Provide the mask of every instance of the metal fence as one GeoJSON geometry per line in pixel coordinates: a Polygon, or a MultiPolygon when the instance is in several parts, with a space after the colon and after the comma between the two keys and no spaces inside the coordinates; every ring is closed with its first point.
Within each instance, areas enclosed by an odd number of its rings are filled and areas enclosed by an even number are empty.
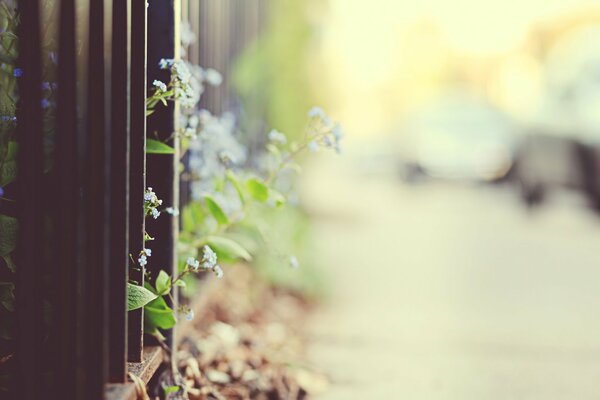
{"type": "MultiPolygon", "coordinates": [[[[20,26],[19,66],[24,72],[19,82],[19,102],[17,118],[18,164],[16,212],[20,225],[16,253],[17,275],[16,288],[16,383],[11,389],[13,398],[34,399],[49,398],[72,399],[133,398],[135,394],[131,385],[126,384],[128,371],[136,371],[158,353],[143,343],[143,309],[127,313],[127,280],[143,282],[144,272],[131,267],[130,256],[143,248],[144,234],[143,195],[145,187],[152,186],[168,205],[189,202],[186,187],[180,187],[178,175],[179,155],[150,155],[145,153],[146,132],[152,132],[177,149],[177,110],[174,104],[160,108],[147,119],[145,107],[147,83],[155,79],[168,80],[167,72],[158,68],[160,58],[178,57],[181,20],[187,20],[199,39],[187,54],[192,62],[216,68],[227,75],[233,61],[257,35],[266,16],[264,0],[148,0],[121,0],[19,0],[20,26]],[[44,35],[50,35],[47,23],[56,28],[54,43],[58,49],[56,70],[57,96],[55,116],[50,122],[41,104],[45,60],[44,35]],[[52,321],[49,331],[44,322],[50,312],[52,321]],[[53,133],[48,139],[48,123],[53,133]]],[[[156,234],[152,264],[172,273],[176,268],[177,218],[162,218],[149,222],[148,230],[156,234]]],[[[236,102],[232,87],[225,85],[206,94],[201,105],[218,114],[236,102]]],[[[176,345],[176,331],[166,334],[169,345],[176,345]]],[[[156,368],[142,377],[149,381],[156,368]]]]}

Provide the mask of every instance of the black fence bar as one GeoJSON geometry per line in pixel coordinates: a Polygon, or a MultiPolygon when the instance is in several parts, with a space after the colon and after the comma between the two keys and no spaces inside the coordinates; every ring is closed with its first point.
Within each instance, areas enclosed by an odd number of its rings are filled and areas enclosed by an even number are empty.
{"type": "Polygon", "coordinates": [[[104,0],[90,0],[89,16],[88,91],[87,100],[88,104],[87,123],[86,169],[87,177],[85,183],[87,234],[87,258],[86,307],[87,311],[86,352],[87,356],[86,363],[87,394],[90,399],[101,399],[108,372],[108,286],[107,273],[108,237],[109,227],[107,210],[108,206],[109,181],[108,176],[108,137],[106,109],[105,68],[105,14],[104,0]]]}
{"type": "Polygon", "coordinates": [[[109,312],[110,316],[109,335],[109,382],[126,382],[127,331],[127,298],[126,283],[128,278],[129,260],[128,236],[129,232],[129,150],[130,144],[129,107],[130,101],[129,97],[130,15],[130,0],[113,0],[112,5],[112,52],[111,75],[111,113],[110,180],[111,184],[110,217],[109,296],[109,312]]]}
{"type": "MultiPolygon", "coordinates": [[[[159,61],[164,58],[174,58],[178,55],[179,43],[176,34],[176,26],[179,22],[179,0],[149,0],[148,15],[148,47],[147,62],[148,82],[157,79],[167,83],[170,78],[170,71],[159,69],[159,61]]],[[[178,235],[178,219],[167,215],[162,215],[159,219],[148,221],[147,226],[150,235],[156,238],[150,245],[158,251],[153,253],[148,265],[152,278],[156,277],[161,268],[171,275],[175,273],[177,263],[175,246],[178,235]]],[[[147,155],[147,185],[153,188],[165,206],[178,206],[179,183],[178,174],[179,155],[174,154],[147,155]]],[[[153,114],[148,117],[147,128],[149,136],[165,142],[177,150],[179,140],[173,134],[177,128],[176,121],[176,106],[171,102],[166,106],[159,106],[153,114]]],[[[174,335],[172,330],[165,334],[167,341],[167,345],[172,346],[174,335]]]]}
{"type": "Polygon", "coordinates": [[[17,320],[16,351],[17,364],[16,373],[16,383],[12,388],[14,394],[18,393],[18,399],[31,400],[43,398],[44,389],[39,380],[42,370],[39,358],[42,353],[42,270],[46,267],[40,261],[40,254],[30,249],[31,243],[43,243],[42,226],[46,198],[43,186],[43,137],[41,100],[41,86],[40,9],[38,0],[20,0],[19,4],[20,24],[19,29],[20,49],[18,64],[24,72],[19,84],[20,98],[17,110],[17,139],[19,144],[17,194],[19,228],[15,259],[17,266],[16,316],[17,320]]]}
{"type": "Polygon", "coordinates": [[[57,234],[53,235],[56,241],[55,267],[57,271],[55,286],[57,294],[54,306],[55,322],[57,344],[54,350],[60,366],[57,370],[56,386],[63,388],[65,397],[77,398],[81,393],[81,385],[77,377],[78,355],[81,348],[78,321],[77,305],[78,281],[81,272],[79,268],[78,257],[80,249],[78,245],[78,229],[80,206],[78,151],[77,118],[77,95],[76,21],[74,0],[64,0],[60,2],[58,90],[57,120],[55,138],[53,181],[57,189],[53,207],[55,213],[54,228],[57,234]]]}
{"type": "MultiPolygon", "coordinates": [[[[146,108],[145,104],[146,94],[146,61],[147,53],[146,48],[147,14],[146,0],[132,0],[131,43],[131,126],[130,177],[130,210],[129,247],[134,259],[139,252],[144,246],[144,231],[145,227],[143,207],[144,201],[143,196],[146,183],[145,173],[146,163],[145,153],[146,137],[146,108]]],[[[141,362],[143,355],[143,308],[128,313],[128,360],[132,362],[141,362]]],[[[130,279],[141,285],[144,281],[144,267],[134,266],[130,271],[130,279]]]]}

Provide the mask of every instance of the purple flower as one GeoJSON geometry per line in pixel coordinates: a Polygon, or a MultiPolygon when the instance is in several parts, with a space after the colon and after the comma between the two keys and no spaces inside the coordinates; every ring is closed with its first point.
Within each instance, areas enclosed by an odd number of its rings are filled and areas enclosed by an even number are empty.
{"type": "Polygon", "coordinates": [[[4,191],[2,187],[0,187],[0,196],[1,198],[4,194],[4,191]]]}
{"type": "Polygon", "coordinates": [[[23,74],[23,70],[20,68],[15,68],[13,71],[13,76],[19,78],[17,77],[21,77],[23,74]]]}
{"type": "Polygon", "coordinates": [[[44,81],[46,82],[42,82],[41,86],[42,90],[54,90],[57,88],[57,84],[52,82],[50,82],[44,81]]]}
{"type": "Polygon", "coordinates": [[[50,107],[51,105],[50,101],[49,100],[44,98],[44,99],[41,100],[41,105],[43,109],[46,109],[50,107]]]}

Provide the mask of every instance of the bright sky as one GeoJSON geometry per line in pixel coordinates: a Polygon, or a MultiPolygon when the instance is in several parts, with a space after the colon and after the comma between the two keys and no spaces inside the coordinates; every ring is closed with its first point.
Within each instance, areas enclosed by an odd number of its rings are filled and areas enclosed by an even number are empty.
{"type": "MultiPolygon", "coordinates": [[[[418,1],[380,0],[329,0],[329,8],[321,20],[322,34],[321,52],[323,63],[319,68],[329,78],[333,96],[329,100],[339,117],[354,134],[369,133],[384,130],[394,123],[393,119],[400,116],[403,111],[421,103],[436,93],[457,56],[479,59],[490,58],[509,53],[522,46],[532,24],[587,5],[599,5],[598,1],[576,0],[521,0],[517,3],[504,0],[422,0],[418,1]]],[[[523,79],[508,83],[527,92],[527,73],[535,73],[529,59],[521,57],[511,61],[506,68],[525,67],[523,79]]],[[[508,74],[509,80],[513,80],[514,74],[508,74]]],[[[527,98],[526,92],[521,98],[527,98]]]]}

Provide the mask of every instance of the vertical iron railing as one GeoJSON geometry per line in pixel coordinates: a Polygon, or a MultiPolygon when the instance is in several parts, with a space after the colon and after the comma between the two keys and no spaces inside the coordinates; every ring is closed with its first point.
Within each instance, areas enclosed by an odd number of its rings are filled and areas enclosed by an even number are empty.
{"type": "MultiPolygon", "coordinates": [[[[146,107],[145,103],[147,86],[146,75],[147,53],[146,41],[147,29],[147,8],[145,0],[133,0],[131,7],[131,75],[130,138],[130,185],[129,190],[130,208],[129,247],[134,258],[144,246],[144,234],[145,228],[144,217],[144,194],[146,183],[146,156],[145,152],[146,138],[146,107]]],[[[141,362],[143,358],[143,308],[128,313],[128,361],[133,362],[141,362]]],[[[140,285],[144,284],[144,266],[134,266],[130,271],[129,279],[140,285]]]]}
{"type": "MultiPolygon", "coordinates": [[[[178,58],[181,0],[150,0],[148,9],[145,0],[19,0],[20,24],[18,65],[25,72],[19,81],[19,102],[17,110],[18,171],[16,200],[19,229],[15,259],[17,266],[16,312],[17,318],[16,352],[18,399],[66,398],[102,399],[106,383],[123,383],[127,381],[127,361],[140,362],[144,360],[143,309],[127,313],[127,280],[143,284],[145,271],[133,261],[144,246],[143,192],[146,186],[151,186],[168,207],[179,203],[179,170],[177,106],[171,102],[146,118],[145,102],[148,83],[156,79],[168,83],[171,72],[158,68],[160,58],[178,58]],[[44,164],[44,118],[41,87],[43,70],[40,7],[45,1],[60,7],[55,16],[58,28],[58,96],[56,118],[50,164],[44,164]],[[146,134],[176,148],[175,154],[145,155],[146,134]],[[44,321],[44,314],[52,314],[50,332],[44,321]]],[[[198,37],[198,42],[188,50],[191,62],[229,73],[233,61],[256,36],[256,22],[246,14],[262,0],[241,1],[185,0],[183,14],[198,37]]],[[[166,216],[148,222],[148,230],[156,239],[148,245],[155,250],[147,268],[153,279],[160,269],[176,274],[176,245],[179,219],[166,216]]],[[[218,89],[208,88],[202,106],[217,114],[227,109],[232,90],[225,85],[218,89]]],[[[166,332],[169,346],[174,344],[175,332],[166,332]]]]}
{"type": "Polygon", "coordinates": [[[43,243],[42,227],[44,218],[44,189],[42,184],[44,180],[42,111],[40,102],[41,94],[41,63],[40,6],[38,0],[22,0],[19,5],[20,20],[19,35],[21,39],[18,65],[24,72],[19,85],[20,99],[17,111],[17,132],[19,147],[17,158],[18,174],[16,202],[18,206],[17,213],[19,224],[15,261],[19,267],[16,272],[16,311],[17,315],[16,340],[16,382],[11,388],[13,395],[18,389],[22,399],[29,400],[43,398],[44,389],[37,379],[43,372],[41,364],[36,361],[43,352],[42,270],[44,266],[40,262],[40,256],[29,248],[30,243],[43,243]]]}
{"type": "Polygon", "coordinates": [[[56,128],[55,133],[54,168],[52,172],[52,184],[56,189],[52,208],[54,212],[54,230],[61,233],[53,236],[55,244],[56,278],[55,287],[57,291],[55,301],[54,320],[56,330],[55,335],[57,342],[55,355],[61,364],[57,371],[57,382],[63,385],[71,384],[63,390],[65,396],[75,398],[81,396],[81,386],[78,374],[81,345],[80,320],[78,290],[82,272],[80,254],[80,229],[81,206],[79,185],[80,159],[78,154],[81,137],[78,130],[77,86],[78,80],[76,46],[76,13],[74,0],[64,0],[60,2],[59,45],[58,57],[60,64],[58,71],[58,92],[56,128]]]}
{"type": "Polygon", "coordinates": [[[127,309],[127,301],[126,282],[128,278],[129,252],[129,153],[130,147],[129,104],[129,82],[130,72],[129,68],[130,46],[130,0],[114,0],[112,4],[112,53],[111,76],[111,122],[110,145],[110,219],[109,308],[110,319],[109,326],[109,381],[114,382],[126,382],[127,332],[127,313],[122,311],[127,309]]]}
{"type": "Polygon", "coordinates": [[[105,48],[110,45],[106,24],[106,11],[105,0],[90,0],[88,20],[89,21],[88,84],[87,106],[92,112],[87,112],[86,183],[85,189],[86,197],[87,256],[86,261],[88,270],[85,291],[87,295],[86,309],[87,313],[86,336],[87,362],[88,396],[93,399],[101,398],[108,375],[108,323],[108,294],[106,289],[108,284],[108,239],[109,227],[108,212],[110,187],[108,178],[109,156],[109,121],[107,117],[107,89],[105,84],[107,63],[105,59],[105,48]]]}
{"type": "MultiPolygon", "coordinates": [[[[167,106],[157,108],[155,112],[147,118],[147,129],[149,136],[164,142],[175,149],[175,154],[152,154],[147,156],[147,185],[163,200],[163,204],[174,206],[178,204],[178,189],[179,183],[178,176],[179,158],[177,150],[178,146],[178,138],[174,134],[177,128],[177,105],[170,101],[167,106]]],[[[177,58],[179,51],[178,25],[179,21],[179,0],[150,0],[148,10],[148,26],[153,28],[148,30],[148,39],[147,66],[148,81],[160,80],[164,82],[170,82],[170,71],[159,69],[159,61],[164,58],[169,59],[177,58]]],[[[171,275],[177,272],[176,263],[176,245],[178,234],[178,219],[166,217],[148,221],[148,230],[155,238],[150,245],[156,250],[149,261],[148,269],[154,279],[162,268],[171,275]]],[[[173,345],[174,331],[166,332],[167,345],[173,345]]],[[[176,307],[175,303],[170,305],[176,307]]]]}

